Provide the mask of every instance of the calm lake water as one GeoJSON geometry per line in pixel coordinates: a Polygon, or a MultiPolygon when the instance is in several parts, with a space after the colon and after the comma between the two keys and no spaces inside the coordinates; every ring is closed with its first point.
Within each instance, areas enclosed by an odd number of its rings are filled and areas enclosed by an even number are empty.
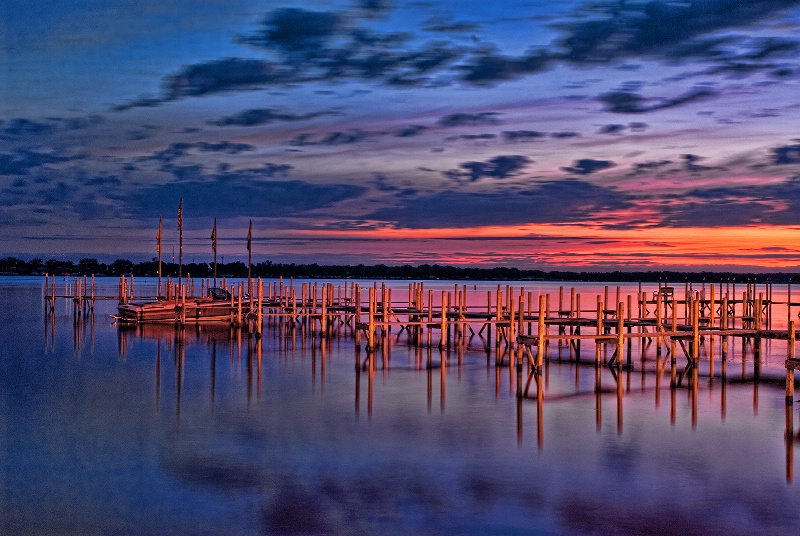
{"type": "MultiPolygon", "coordinates": [[[[350,330],[342,329],[324,344],[307,332],[266,329],[259,350],[246,333],[232,336],[229,327],[124,329],[114,325],[115,301],[99,301],[93,316],[74,321],[71,304],[60,301],[53,318],[43,313],[42,278],[0,278],[0,534],[540,534],[563,535],[622,534],[795,534],[800,526],[800,475],[795,475],[798,416],[788,437],[783,378],[786,343],[764,341],[761,366],[755,367],[751,350],[732,340],[723,365],[718,342],[705,341],[698,380],[670,389],[670,367],[658,375],[652,352],[643,363],[638,341],[632,344],[632,367],[622,372],[620,389],[609,367],[600,368],[600,389],[597,395],[593,347],[584,341],[583,364],[576,364],[568,348],[552,343],[542,382],[543,399],[517,397],[518,377],[509,367],[496,368],[494,344],[487,351],[484,340],[474,336],[465,349],[441,353],[416,348],[397,330],[378,354],[375,370],[364,369],[365,350],[357,355],[350,330]]],[[[593,305],[602,285],[579,285],[585,304],[593,305]]],[[[526,291],[558,293],[558,283],[524,283],[526,291]]],[[[468,283],[480,303],[497,283],[468,283]]],[[[97,281],[103,293],[116,293],[116,279],[97,281]]],[[[786,327],[787,313],[776,309],[773,328],[786,327]]],[[[396,300],[406,300],[408,282],[396,282],[396,300]]],[[[452,290],[453,282],[434,282],[428,288],[452,290]]],[[[774,300],[785,300],[786,288],[776,289],[774,300]]],[[[636,285],[626,285],[621,293],[636,293],[636,285]]],[[[137,281],[144,292],[153,280],[137,281]]],[[[678,374],[686,366],[681,353],[678,374]]]]}

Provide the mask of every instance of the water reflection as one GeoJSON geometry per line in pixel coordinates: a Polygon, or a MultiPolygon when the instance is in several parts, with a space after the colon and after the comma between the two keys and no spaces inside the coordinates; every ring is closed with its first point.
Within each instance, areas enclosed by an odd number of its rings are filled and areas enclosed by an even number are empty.
{"type": "MultiPolygon", "coordinates": [[[[760,386],[763,382],[761,349],[763,342],[755,338],[742,340],[738,354],[741,364],[741,376],[737,379],[728,378],[727,363],[738,352],[734,341],[723,335],[718,346],[713,336],[700,342],[700,358],[694,360],[681,339],[672,339],[665,348],[658,338],[652,347],[653,338],[641,337],[638,349],[628,340],[622,358],[605,342],[596,343],[595,354],[601,365],[581,360],[579,341],[559,342],[553,349],[555,361],[546,358],[541,369],[526,361],[522,346],[495,345],[493,360],[491,345],[478,334],[467,335],[466,329],[450,346],[418,345],[413,343],[420,334],[409,329],[393,335],[389,330],[379,336],[372,350],[355,346],[354,410],[356,417],[362,410],[362,385],[366,379],[366,412],[371,420],[375,408],[376,376],[380,370],[384,383],[391,380],[388,375],[392,368],[392,347],[406,343],[415,369],[425,370],[427,411],[431,413],[437,389],[439,411],[444,415],[447,405],[449,361],[454,359],[459,383],[470,351],[485,352],[487,370],[494,369],[494,394],[496,401],[504,398],[504,377],[507,373],[508,394],[516,396],[516,436],[518,444],[524,445],[526,405],[535,403],[534,417],[538,450],[544,449],[544,406],[594,393],[595,431],[603,431],[605,399],[612,393],[616,434],[622,435],[625,427],[626,397],[631,395],[633,377],[636,372],[639,394],[652,393],[655,410],[661,409],[663,389],[669,389],[669,422],[674,427],[679,421],[679,392],[685,391],[689,425],[696,430],[700,417],[699,404],[702,374],[709,380],[704,385],[709,401],[719,400],[719,418],[724,422],[727,412],[728,385],[733,383],[751,384],[753,415],[758,416],[760,386]],[[565,366],[571,371],[573,392],[562,392],[565,386],[560,381],[557,392],[549,392],[552,366],[558,366],[560,376],[565,366]],[[587,392],[582,384],[588,370],[593,370],[593,386],[587,392]],[[748,374],[748,357],[752,357],[752,374],[748,374]],[[680,350],[687,360],[682,364],[678,359],[680,350]]],[[[248,404],[262,398],[264,343],[270,343],[270,355],[288,362],[310,353],[312,392],[324,393],[328,352],[334,342],[338,349],[355,334],[346,322],[331,328],[329,339],[303,325],[278,323],[261,338],[237,327],[220,324],[200,324],[185,328],[163,325],[118,326],[118,354],[124,360],[132,340],[155,340],[155,386],[156,408],[161,406],[162,350],[173,355],[175,376],[175,420],[180,423],[187,347],[198,346],[206,349],[209,361],[208,383],[210,407],[214,408],[217,394],[218,352],[228,352],[231,369],[243,360],[246,372],[246,398],[248,404]]],[[[77,355],[87,341],[94,341],[94,315],[74,318],[73,344],[77,355]]],[[[54,346],[53,316],[49,312],[45,317],[45,349],[54,346]]],[[[790,450],[787,446],[787,468],[791,465],[790,450]]]]}
{"type": "MultiPolygon", "coordinates": [[[[45,480],[24,469],[36,463],[68,484],[78,482],[84,501],[52,483],[70,507],[103,504],[103,492],[138,515],[147,512],[124,500],[143,483],[159,502],[180,505],[168,515],[154,512],[154,526],[114,525],[116,508],[89,507],[98,532],[145,533],[171,519],[181,533],[285,533],[291,530],[329,533],[378,532],[507,533],[515,530],[556,534],[586,534],[603,531],[633,535],[673,525],[690,534],[733,532],[759,534],[786,533],[798,525],[800,501],[793,479],[797,435],[793,405],[783,408],[781,342],[710,337],[701,343],[699,360],[689,361],[679,340],[633,339],[617,360],[611,343],[551,341],[541,368],[532,371],[527,353],[467,330],[440,351],[430,329],[399,329],[378,338],[374,350],[355,346],[352,325],[334,323],[327,338],[311,325],[275,320],[260,338],[227,326],[110,328],[101,315],[74,322],[68,315],[47,313],[43,322],[35,315],[36,341],[44,341],[47,367],[34,360],[28,384],[46,387],[49,394],[36,397],[25,414],[12,396],[5,405],[35,423],[29,430],[21,418],[4,437],[67,436],[66,445],[37,444],[25,451],[47,453],[26,462],[8,446],[6,454],[13,476],[2,483],[13,494],[24,497],[45,480]],[[66,464],[77,458],[74,476],[63,477],[63,467],[46,464],[66,464]],[[413,337],[432,338],[433,345],[416,345],[413,337]],[[102,483],[102,492],[91,489],[90,479],[102,483]],[[92,456],[83,457],[79,446],[85,443],[92,456]]],[[[6,499],[0,498],[1,518],[16,515],[6,499]]],[[[65,508],[44,500],[49,511],[63,514],[65,508]]],[[[0,380],[10,382],[12,366],[0,380]]]]}
{"type": "MultiPolygon", "coordinates": [[[[655,410],[661,408],[662,389],[669,387],[669,421],[674,427],[678,418],[678,392],[685,389],[691,427],[697,428],[699,420],[698,402],[701,385],[701,364],[705,365],[706,387],[709,401],[716,399],[715,381],[719,382],[720,420],[726,419],[728,384],[733,383],[751,384],[753,415],[758,415],[760,385],[766,380],[762,376],[763,361],[761,354],[762,341],[757,338],[743,339],[740,352],[741,375],[738,379],[728,378],[727,369],[730,352],[736,352],[735,339],[709,337],[701,341],[702,359],[692,359],[682,339],[672,339],[664,353],[660,339],[652,349],[652,338],[641,337],[637,363],[633,359],[633,342],[629,340],[621,357],[605,343],[596,344],[596,358],[602,365],[581,361],[579,340],[562,345],[560,339],[555,349],[555,361],[545,360],[542,369],[524,364],[523,346],[499,345],[494,348],[495,358],[491,359],[492,347],[479,333],[455,338],[455,344],[438,349],[433,345],[415,345],[414,340],[419,334],[408,331],[407,345],[414,358],[414,368],[426,371],[427,410],[432,411],[435,391],[434,380],[438,380],[439,411],[445,413],[447,393],[448,362],[454,358],[459,382],[463,373],[464,363],[471,350],[486,352],[486,369],[494,369],[495,399],[503,398],[503,377],[507,376],[508,393],[517,395],[517,441],[523,443],[524,407],[530,401],[536,402],[536,442],[540,449],[544,446],[544,403],[556,403],[566,397],[582,397],[587,393],[581,386],[586,371],[592,368],[596,431],[602,431],[604,398],[610,393],[615,394],[614,413],[617,434],[623,434],[625,399],[631,392],[634,372],[638,373],[638,391],[643,394],[652,390],[655,410]],[[574,380],[572,393],[549,393],[551,366],[570,367],[574,380]],[[679,364],[679,348],[683,350],[687,362],[679,364]],[[748,357],[752,357],[752,374],[748,374],[748,357]],[[603,387],[607,381],[613,388],[603,387]]],[[[161,351],[166,351],[174,356],[176,416],[179,423],[187,346],[202,346],[209,357],[209,398],[213,409],[217,390],[218,350],[229,352],[231,368],[244,357],[248,402],[262,397],[264,339],[237,327],[219,324],[199,324],[186,328],[156,324],[118,327],[118,352],[123,361],[133,339],[156,340],[156,405],[160,407],[161,389],[161,351]]],[[[353,335],[353,330],[343,323],[326,339],[302,325],[296,329],[280,324],[264,335],[278,356],[294,360],[299,355],[311,354],[311,390],[324,389],[328,348],[335,342],[339,345],[353,335]]],[[[355,414],[361,412],[362,378],[367,377],[367,416],[373,416],[376,374],[379,369],[385,382],[391,369],[392,347],[403,343],[403,330],[394,337],[388,330],[379,337],[375,349],[364,352],[355,345],[355,414]]],[[[77,355],[85,343],[94,339],[94,315],[74,318],[73,345],[77,355]]],[[[54,337],[54,319],[49,312],[45,317],[45,347],[52,349],[54,337]]]]}

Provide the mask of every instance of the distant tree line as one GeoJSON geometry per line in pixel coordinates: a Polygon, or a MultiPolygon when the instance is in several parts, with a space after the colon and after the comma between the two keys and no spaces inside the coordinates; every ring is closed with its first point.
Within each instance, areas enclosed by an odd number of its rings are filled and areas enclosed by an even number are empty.
{"type": "MultiPolygon", "coordinates": [[[[253,277],[273,278],[277,277],[374,279],[512,281],[528,280],[606,282],[650,282],[665,281],[669,282],[698,281],[720,282],[729,280],[785,283],[800,281],[800,274],[790,273],[761,273],[656,271],[638,272],[619,271],[591,272],[526,270],[506,267],[481,268],[423,264],[419,266],[358,265],[283,264],[266,261],[252,265],[253,277]]],[[[76,262],[51,259],[45,261],[38,258],[28,261],[12,257],[0,258],[0,275],[36,275],[40,274],[118,276],[124,275],[145,276],[157,276],[159,263],[155,259],[138,263],[120,258],[108,264],[87,257],[76,262]]],[[[217,263],[217,277],[247,277],[248,266],[239,260],[231,263],[217,263]]],[[[213,276],[213,263],[183,263],[183,274],[190,274],[194,277],[207,278],[213,276]]],[[[162,262],[162,275],[167,276],[178,276],[178,263],[162,262]]]]}

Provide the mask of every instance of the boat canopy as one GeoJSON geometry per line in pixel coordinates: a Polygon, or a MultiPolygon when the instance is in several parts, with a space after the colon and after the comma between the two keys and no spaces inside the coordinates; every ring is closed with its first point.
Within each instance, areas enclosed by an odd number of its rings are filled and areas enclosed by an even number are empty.
{"type": "Polygon", "coordinates": [[[226,289],[215,287],[210,287],[207,292],[207,296],[211,298],[215,301],[225,301],[230,300],[231,296],[229,291],[226,289]]]}

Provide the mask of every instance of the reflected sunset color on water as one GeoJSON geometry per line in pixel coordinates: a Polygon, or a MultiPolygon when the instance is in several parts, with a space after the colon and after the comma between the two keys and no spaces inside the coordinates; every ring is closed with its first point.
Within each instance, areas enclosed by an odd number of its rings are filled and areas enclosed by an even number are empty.
{"type": "MultiPolygon", "coordinates": [[[[415,343],[407,330],[394,327],[372,352],[356,348],[351,326],[335,323],[329,338],[322,338],[318,327],[268,317],[261,338],[228,325],[159,325],[117,326],[110,317],[117,303],[98,301],[93,315],[74,317],[67,301],[57,302],[54,314],[44,314],[41,279],[1,278],[3,344],[0,350],[1,419],[0,526],[4,534],[51,533],[203,534],[520,533],[555,534],[789,534],[800,522],[795,450],[799,444],[797,405],[784,404],[786,341],[763,339],[758,362],[752,344],[730,336],[723,361],[721,337],[703,339],[698,367],[689,367],[680,350],[675,365],[665,352],[656,360],[654,344],[633,340],[620,370],[606,365],[615,349],[601,348],[602,367],[594,367],[595,344],[550,341],[546,362],[538,378],[508,365],[508,350],[483,334],[465,336],[444,347],[415,343]]],[[[560,284],[519,281],[533,293],[548,293],[555,304],[560,284]]],[[[468,282],[469,294],[482,301],[498,283],[468,282]]],[[[587,302],[604,291],[603,284],[574,284],[587,302]]],[[[407,300],[408,283],[388,282],[399,304],[407,300]]],[[[785,329],[787,314],[776,307],[772,329],[785,329]]],[[[455,282],[425,282],[434,291],[453,289],[455,282]]],[[[116,291],[115,280],[98,280],[98,290],[116,291]]],[[[621,286],[621,300],[639,289],[631,284],[621,286]]],[[[141,279],[142,293],[155,281],[141,279]]],[[[775,286],[773,300],[780,302],[782,290],[775,286]]]]}

